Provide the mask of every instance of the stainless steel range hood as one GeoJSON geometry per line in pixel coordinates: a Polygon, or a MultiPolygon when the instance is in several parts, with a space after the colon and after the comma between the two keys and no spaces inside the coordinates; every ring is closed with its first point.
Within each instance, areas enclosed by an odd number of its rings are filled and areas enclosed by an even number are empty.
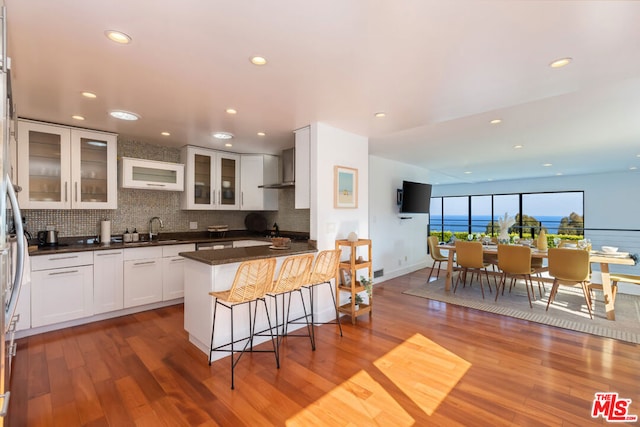
{"type": "Polygon", "coordinates": [[[281,155],[280,162],[282,170],[282,182],[278,183],[270,184],[266,184],[258,187],[260,188],[275,189],[288,188],[295,187],[295,148],[290,148],[283,151],[281,155]]]}

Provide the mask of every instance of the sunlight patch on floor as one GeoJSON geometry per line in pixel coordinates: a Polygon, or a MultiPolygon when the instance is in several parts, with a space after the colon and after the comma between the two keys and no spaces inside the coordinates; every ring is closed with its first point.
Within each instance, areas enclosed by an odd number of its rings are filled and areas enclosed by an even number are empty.
{"type": "Polygon", "coordinates": [[[409,426],[414,425],[415,421],[393,398],[380,384],[365,371],[361,370],[353,376],[315,402],[287,420],[286,425],[291,426],[326,425],[380,425],[409,426]]]}
{"type": "Polygon", "coordinates": [[[432,415],[440,404],[466,372],[470,368],[471,364],[420,334],[416,334],[374,362],[374,365],[427,414],[432,415]]]}
{"type": "MultiPolygon", "coordinates": [[[[374,366],[391,381],[426,414],[432,415],[440,404],[466,372],[470,368],[471,364],[420,334],[416,334],[381,357],[373,362],[374,366]]],[[[407,411],[366,371],[362,370],[315,402],[287,420],[286,426],[313,425],[327,424],[334,425],[384,425],[405,426],[414,425],[415,421],[407,411]]]]}

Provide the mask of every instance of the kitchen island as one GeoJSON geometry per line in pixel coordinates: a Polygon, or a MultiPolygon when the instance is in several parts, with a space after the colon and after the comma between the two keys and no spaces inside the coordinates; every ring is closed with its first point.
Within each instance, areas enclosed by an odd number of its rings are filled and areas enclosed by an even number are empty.
{"type": "MultiPolygon", "coordinates": [[[[208,355],[211,342],[211,333],[213,318],[213,298],[208,293],[212,291],[224,291],[230,289],[240,262],[256,259],[276,257],[276,274],[287,256],[318,252],[316,248],[307,243],[292,242],[286,249],[274,249],[268,246],[259,246],[188,252],[178,254],[185,258],[184,275],[184,326],[189,335],[190,342],[208,355]]],[[[217,313],[215,345],[223,344],[230,341],[229,321],[230,323],[229,311],[221,310],[217,313]]],[[[248,305],[243,305],[234,311],[234,336],[239,337],[249,335],[248,312],[248,305]]],[[[257,331],[266,329],[268,324],[263,307],[259,307],[256,322],[257,331]]],[[[292,318],[300,317],[303,313],[299,298],[294,297],[291,306],[292,318]]],[[[272,313],[275,313],[274,298],[268,298],[267,303],[274,322],[272,313]]],[[[212,361],[224,357],[226,353],[218,352],[213,354],[212,361]]],[[[270,338],[257,336],[253,344],[258,344],[270,338]]],[[[303,325],[293,325],[290,330],[303,325]]],[[[283,314],[279,312],[280,319],[283,314]]]]}

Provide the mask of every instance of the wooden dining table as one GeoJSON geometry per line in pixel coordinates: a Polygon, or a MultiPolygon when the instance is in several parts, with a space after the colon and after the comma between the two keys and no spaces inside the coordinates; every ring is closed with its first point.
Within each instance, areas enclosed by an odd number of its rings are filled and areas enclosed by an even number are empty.
{"type": "MultiPolygon", "coordinates": [[[[614,300],[609,267],[610,264],[624,265],[634,265],[635,261],[630,256],[624,257],[613,255],[608,255],[601,253],[591,252],[590,257],[590,262],[599,264],[601,273],[601,284],[603,291],[606,314],[607,320],[615,320],[614,300]]],[[[448,250],[448,258],[445,282],[445,291],[451,291],[455,249],[455,245],[444,244],[439,246],[440,250],[448,250]]],[[[548,258],[548,252],[545,250],[539,250],[532,247],[532,258],[548,258]]],[[[483,245],[483,253],[497,255],[497,245],[483,245]]],[[[540,279],[546,282],[553,282],[553,278],[544,278],[540,279]]]]}

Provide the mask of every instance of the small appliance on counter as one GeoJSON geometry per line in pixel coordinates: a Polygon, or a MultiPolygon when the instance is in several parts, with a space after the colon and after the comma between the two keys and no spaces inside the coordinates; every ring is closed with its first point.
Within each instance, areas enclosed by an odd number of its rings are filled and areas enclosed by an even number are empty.
{"type": "Polygon", "coordinates": [[[47,226],[47,230],[37,232],[37,240],[39,246],[57,246],[59,242],[58,239],[58,231],[52,226],[47,226]]]}

